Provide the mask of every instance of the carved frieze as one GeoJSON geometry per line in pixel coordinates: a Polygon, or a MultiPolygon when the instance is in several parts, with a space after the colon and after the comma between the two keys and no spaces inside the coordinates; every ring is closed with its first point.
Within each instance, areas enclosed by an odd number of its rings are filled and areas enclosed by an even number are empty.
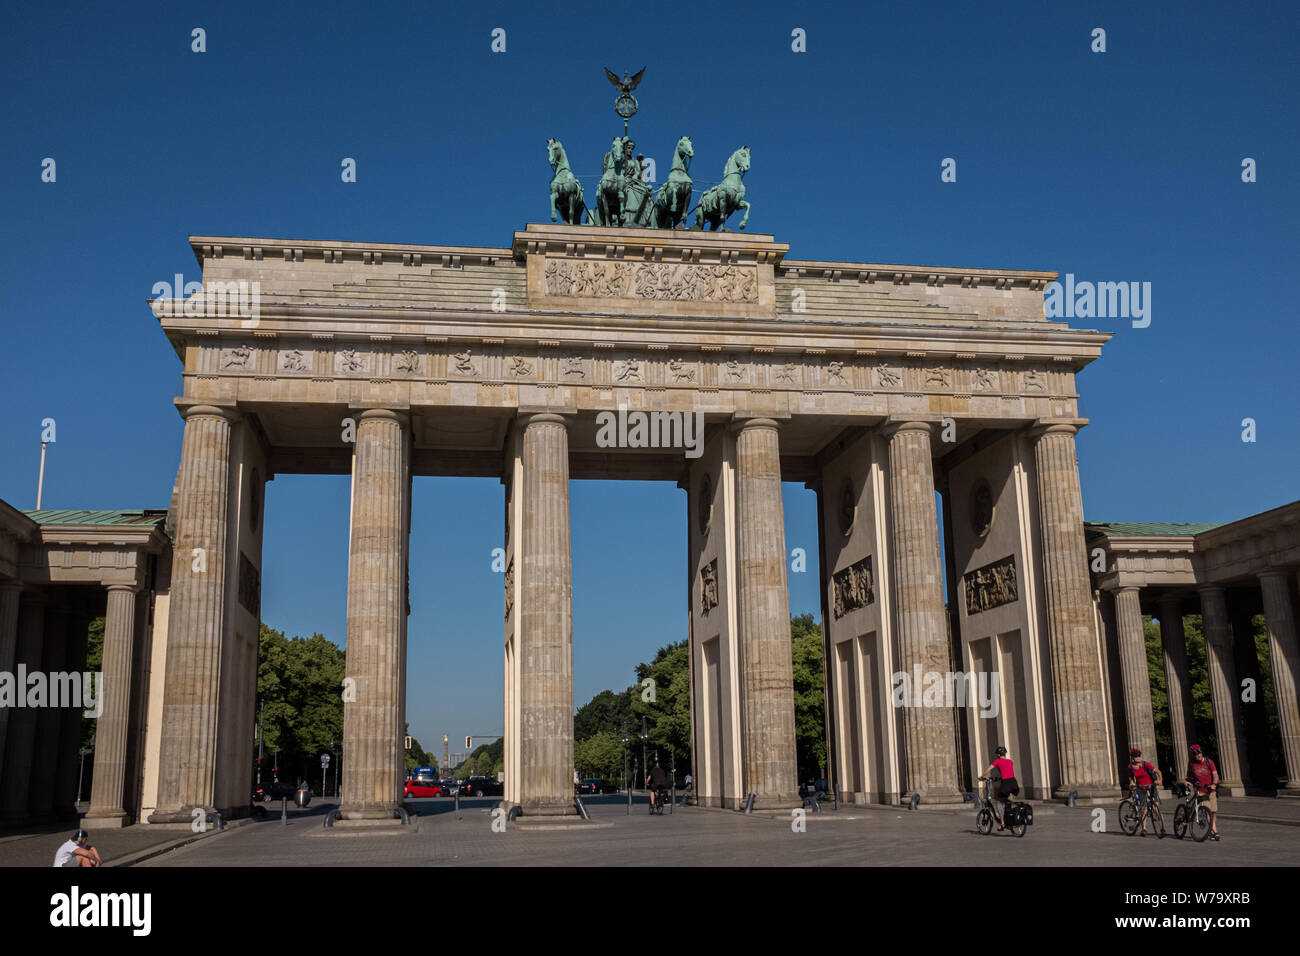
{"type": "Polygon", "coordinates": [[[505,602],[505,618],[508,622],[512,612],[514,596],[514,580],[513,557],[508,565],[504,574],[505,602]]]}
{"type": "Polygon", "coordinates": [[[279,369],[286,371],[307,371],[311,370],[310,353],[300,349],[286,349],[279,352],[279,369]]]}
{"type": "Polygon", "coordinates": [[[832,576],[833,596],[833,614],[837,620],[850,612],[868,606],[874,602],[874,581],[871,556],[869,555],[859,561],[837,572],[832,576]]]}
{"type": "Polygon", "coordinates": [[[972,615],[1014,602],[1018,599],[1018,585],[1016,573],[1014,555],[1010,555],[1005,558],[965,574],[963,578],[967,614],[972,615]]]}
{"type": "Polygon", "coordinates": [[[755,302],[758,297],[757,269],[741,266],[651,262],[636,263],[600,260],[547,259],[544,272],[545,294],[551,296],[690,301],[755,302]]]}

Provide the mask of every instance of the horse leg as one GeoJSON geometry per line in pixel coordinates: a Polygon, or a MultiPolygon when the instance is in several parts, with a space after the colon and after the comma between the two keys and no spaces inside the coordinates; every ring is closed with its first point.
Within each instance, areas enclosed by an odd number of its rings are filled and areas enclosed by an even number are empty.
{"type": "Polygon", "coordinates": [[[557,222],[557,211],[556,207],[557,195],[557,190],[553,185],[550,191],[550,202],[551,222],[557,222]]]}
{"type": "Polygon", "coordinates": [[[738,230],[745,230],[751,207],[747,201],[741,200],[737,208],[743,208],[745,212],[741,222],[738,226],[738,230]]]}

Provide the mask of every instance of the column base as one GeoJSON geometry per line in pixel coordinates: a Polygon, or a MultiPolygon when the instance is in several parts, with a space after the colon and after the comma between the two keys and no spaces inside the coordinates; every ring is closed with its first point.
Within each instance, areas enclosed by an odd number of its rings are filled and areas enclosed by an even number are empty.
{"type": "Polygon", "coordinates": [[[93,807],[82,820],[82,828],[88,831],[111,829],[120,829],[130,825],[130,820],[125,811],[96,811],[93,807]]]}
{"type": "Polygon", "coordinates": [[[563,798],[526,798],[517,804],[504,801],[499,806],[508,813],[511,808],[517,806],[521,816],[534,817],[555,817],[578,816],[578,811],[573,799],[569,797],[566,802],[563,798]]]}
{"type": "Polygon", "coordinates": [[[1072,792],[1076,792],[1076,804],[1100,804],[1114,802],[1118,802],[1122,796],[1119,786],[1107,785],[1083,784],[1081,785],[1062,785],[1055,788],[1052,792],[1052,799],[1066,801],[1072,792]]]}
{"type": "Polygon", "coordinates": [[[340,808],[340,820],[380,820],[397,819],[396,812],[401,805],[397,803],[381,805],[345,805],[340,808]]]}
{"type": "MultiPolygon", "coordinates": [[[[942,807],[946,808],[959,807],[966,803],[964,795],[960,791],[954,790],[926,791],[919,791],[918,809],[942,807]]],[[[905,791],[899,796],[898,804],[905,806],[909,805],[913,795],[912,791],[905,791]]]]}
{"type": "MultiPolygon", "coordinates": [[[[215,811],[206,807],[195,805],[189,805],[178,808],[159,808],[149,815],[147,822],[151,824],[170,824],[183,823],[190,824],[196,819],[206,819],[206,814],[215,811]],[[193,811],[199,810],[203,811],[202,817],[196,817],[193,811]]],[[[90,820],[89,812],[85,819],[90,820]]]]}
{"type": "Polygon", "coordinates": [[[1245,785],[1238,781],[1221,781],[1218,786],[1218,794],[1229,797],[1244,796],[1248,794],[1245,785]]]}
{"type": "Polygon", "coordinates": [[[1280,798],[1289,798],[1293,799],[1300,798],[1300,785],[1289,783],[1276,791],[1276,796],[1280,798]]]}
{"type": "MultiPolygon", "coordinates": [[[[759,793],[755,794],[754,810],[770,810],[799,808],[803,806],[803,800],[795,790],[787,792],[775,792],[759,793]]],[[[744,809],[744,800],[737,809],[744,809]]]]}

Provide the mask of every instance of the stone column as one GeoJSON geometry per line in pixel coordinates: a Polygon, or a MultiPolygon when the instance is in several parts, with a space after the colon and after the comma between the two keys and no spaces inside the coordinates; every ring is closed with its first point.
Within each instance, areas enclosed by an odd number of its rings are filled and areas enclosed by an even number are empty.
{"type": "Polygon", "coordinates": [[[1170,719],[1175,777],[1178,781],[1184,779],[1187,772],[1190,745],[1197,742],[1192,710],[1193,699],[1186,653],[1186,641],[1181,612],[1181,597],[1165,594],[1159,600],[1160,624],[1170,719]]]}
{"type": "Polygon", "coordinates": [[[158,808],[149,818],[153,823],[191,822],[195,806],[214,811],[219,693],[227,574],[228,502],[231,427],[236,413],[229,409],[200,405],[186,410],[178,493],[168,637],[158,783],[158,808]]]}
{"type": "MultiPolygon", "coordinates": [[[[73,689],[71,684],[60,681],[53,675],[65,673],[67,644],[70,632],[71,613],[65,604],[47,608],[44,646],[42,656],[42,667],[49,676],[49,699],[46,706],[37,716],[30,797],[30,815],[37,820],[50,820],[54,814],[55,781],[59,759],[59,734],[65,702],[55,696],[64,688],[73,689]]],[[[80,712],[80,697],[75,708],[80,712]]]]}
{"type": "Polygon", "coordinates": [[[352,502],[348,588],[346,677],[351,683],[352,700],[345,696],[344,748],[349,768],[343,779],[341,810],[344,819],[392,819],[400,803],[404,771],[403,749],[404,677],[402,670],[406,632],[405,568],[406,552],[406,497],[409,492],[409,418],[403,413],[385,409],[369,409],[357,415],[352,502]]]}
{"type": "Polygon", "coordinates": [[[778,426],[773,419],[757,418],[740,422],[736,428],[737,589],[741,683],[741,716],[744,794],[755,793],[755,808],[799,806],[797,777],[789,602],[787,585],[778,426]]]}
{"type": "Polygon", "coordinates": [[[101,713],[97,721],[94,767],[90,807],[85,817],[89,828],[121,827],[129,822],[123,804],[129,724],[132,658],[134,647],[135,611],[138,588],[128,585],[109,585],[104,635],[102,672],[101,713]]]}
{"type": "MultiPolygon", "coordinates": [[[[71,614],[64,666],[82,673],[82,701],[80,706],[66,708],[61,715],[58,746],[59,756],[55,785],[55,814],[60,818],[77,819],[79,815],[77,803],[81,764],[80,750],[83,712],[88,689],[85,683],[85,669],[90,619],[83,610],[77,609],[71,614]]],[[[101,682],[95,684],[94,689],[101,705],[103,688],[101,682]]]]}
{"type": "Polygon", "coordinates": [[[1268,634],[1270,661],[1287,778],[1284,788],[1288,795],[1300,795],[1300,706],[1297,699],[1297,685],[1300,680],[1300,647],[1297,642],[1296,624],[1289,593],[1290,572],[1280,569],[1270,569],[1259,573],[1268,634]]]}
{"type": "Polygon", "coordinates": [[[1125,719],[1130,734],[1126,747],[1136,747],[1141,750],[1144,758],[1155,764],[1156,745],[1151,695],[1151,680],[1148,666],[1140,602],[1140,589],[1135,587],[1121,587],[1114,592],[1122,677],[1125,719]]]}
{"type": "Polygon", "coordinates": [[[569,501],[568,422],[561,414],[543,413],[523,416],[522,476],[523,480],[520,579],[519,669],[520,721],[519,733],[520,803],[525,814],[548,816],[576,814],[573,796],[572,570],[569,501]]]}
{"type": "MultiPolygon", "coordinates": [[[[0,672],[13,673],[17,646],[17,634],[20,598],[23,589],[21,584],[13,581],[0,585],[0,672]]],[[[6,761],[5,756],[8,724],[12,708],[0,707],[0,781],[4,780],[6,761]]]]}
{"type": "MultiPolygon", "coordinates": [[[[12,712],[7,736],[3,778],[0,782],[0,819],[13,822],[25,820],[28,815],[30,785],[37,715],[39,711],[25,706],[16,706],[12,712]]],[[[17,678],[41,669],[45,610],[45,595],[30,590],[22,595],[18,626],[15,671],[16,692],[26,698],[27,688],[25,679],[17,678]]]]}
{"type": "Polygon", "coordinates": [[[1224,587],[1207,586],[1199,589],[1207,658],[1207,667],[1213,706],[1218,753],[1215,757],[1221,778],[1221,789],[1229,793],[1244,793],[1244,775],[1247,771],[1247,761],[1242,728],[1241,704],[1232,647],[1232,633],[1227,613],[1224,587]]]}
{"type": "Polygon", "coordinates": [[[1075,440],[1076,426],[1053,423],[1034,432],[1041,537],[1042,573],[1052,671],[1060,779],[1055,795],[1062,797],[1077,789],[1079,797],[1109,796],[1117,791],[1111,780],[1112,756],[1108,747],[1101,666],[1096,646],[1075,440]]]}
{"type": "MultiPolygon", "coordinates": [[[[908,674],[951,671],[951,661],[944,616],[942,577],[931,448],[931,426],[926,422],[911,421],[892,424],[883,431],[888,443],[892,548],[896,600],[897,670],[908,674]]],[[[953,714],[946,708],[921,706],[920,688],[913,688],[914,699],[902,708],[904,755],[903,794],[920,793],[925,803],[962,803],[957,786],[957,758],[953,714]]]]}

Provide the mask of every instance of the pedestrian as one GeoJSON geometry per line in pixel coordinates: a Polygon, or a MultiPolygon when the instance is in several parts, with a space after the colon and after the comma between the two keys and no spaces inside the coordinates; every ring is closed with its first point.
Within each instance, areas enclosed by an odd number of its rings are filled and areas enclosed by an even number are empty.
{"type": "Polygon", "coordinates": [[[54,867],[98,867],[103,863],[97,851],[90,845],[88,832],[78,829],[73,836],[57,849],[53,864],[54,867]]]}
{"type": "Polygon", "coordinates": [[[1216,841],[1220,841],[1220,835],[1217,830],[1217,790],[1220,780],[1215,762],[1206,756],[1198,743],[1190,747],[1190,758],[1187,780],[1195,789],[1198,801],[1207,807],[1211,828],[1211,838],[1216,841]]]}

